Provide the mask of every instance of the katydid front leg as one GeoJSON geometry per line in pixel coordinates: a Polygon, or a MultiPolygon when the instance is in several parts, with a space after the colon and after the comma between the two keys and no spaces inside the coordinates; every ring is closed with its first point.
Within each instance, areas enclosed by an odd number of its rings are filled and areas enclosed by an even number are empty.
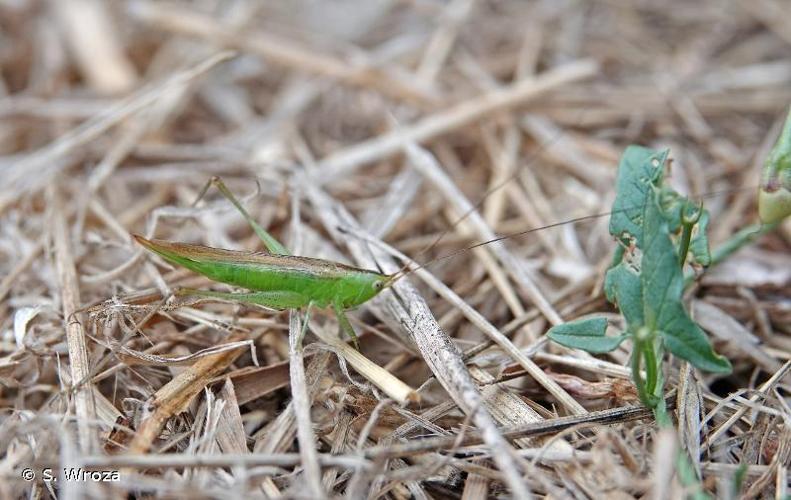
{"type": "Polygon", "coordinates": [[[356,349],[359,351],[359,344],[358,339],[354,330],[345,313],[345,311],[341,305],[337,303],[333,303],[333,308],[340,327],[343,332],[351,339],[356,349]]]}
{"type": "MultiPolygon", "coordinates": [[[[200,296],[244,303],[255,304],[277,310],[306,308],[305,318],[299,340],[304,338],[314,302],[308,300],[300,294],[286,291],[248,292],[237,293],[185,288],[179,288],[174,294],[181,296],[200,296]]],[[[340,304],[334,304],[333,309],[342,331],[351,339],[357,350],[359,350],[359,342],[353,327],[340,304]]]]}

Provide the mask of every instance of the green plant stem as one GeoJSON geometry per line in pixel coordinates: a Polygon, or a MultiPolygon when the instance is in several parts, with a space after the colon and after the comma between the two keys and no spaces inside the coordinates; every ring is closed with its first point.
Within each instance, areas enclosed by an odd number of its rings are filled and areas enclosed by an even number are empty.
{"type": "Polygon", "coordinates": [[[636,334],[633,338],[634,345],[631,360],[632,376],[641,401],[648,407],[654,409],[656,416],[658,407],[664,408],[664,401],[662,393],[663,389],[660,375],[661,371],[661,357],[658,357],[655,350],[655,336],[653,333],[644,338],[640,338],[636,334]],[[644,380],[641,371],[643,363],[645,364],[646,376],[644,380]]]}
{"type": "MultiPolygon", "coordinates": [[[[752,242],[759,237],[775,229],[779,223],[767,224],[752,224],[744,228],[726,240],[720,245],[712,251],[710,267],[718,264],[743,247],[752,242]]],[[[685,286],[689,286],[693,282],[695,277],[694,272],[689,271],[685,273],[685,286]]]]}
{"type": "Polygon", "coordinates": [[[748,226],[739,231],[725,241],[715,249],[712,253],[711,265],[715,265],[722,262],[726,258],[748,244],[752,242],[759,237],[775,229],[780,223],[762,224],[756,223],[748,226]]]}
{"type": "Polygon", "coordinates": [[[706,493],[687,455],[684,450],[679,449],[677,456],[676,467],[680,483],[686,488],[691,491],[688,494],[687,498],[691,498],[697,500],[708,500],[712,497],[706,493]]]}
{"type": "Polygon", "coordinates": [[[693,228],[699,221],[703,213],[703,204],[701,203],[692,217],[687,217],[687,210],[689,206],[689,201],[687,201],[681,211],[681,217],[682,232],[681,239],[679,243],[679,253],[678,255],[681,269],[683,270],[689,249],[693,228]]]}
{"type": "Polygon", "coordinates": [[[652,339],[646,342],[641,342],[642,346],[641,350],[644,357],[646,372],[646,391],[654,402],[656,400],[657,368],[657,360],[653,345],[654,343],[652,339]]]}
{"type": "Polygon", "coordinates": [[[634,339],[635,344],[633,348],[631,359],[632,378],[637,390],[639,398],[643,404],[650,408],[654,408],[654,406],[646,391],[645,382],[643,379],[641,372],[641,363],[643,356],[640,346],[640,342],[634,339]]]}
{"type": "Polygon", "coordinates": [[[672,420],[668,414],[665,402],[663,398],[657,398],[657,404],[653,408],[654,415],[657,425],[661,428],[674,428],[672,420]]]}
{"type": "Polygon", "coordinates": [[[679,258],[680,266],[683,270],[688,252],[691,239],[692,231],[694,224],[690,225],[684,224],[683,226],[681,238],[679,245],[679,258]]]}
{"type": "Polygon", "coordinates": [[[672,420],[667,411],[666,402],[664,396],[664,385],[665,381],[661,367],[663,356],[662,352],[660,349],[657,359],[658,372],[656,392],[655,392],[657,399],[657,405],[654,412],[657,423],[661,426],[673,427],[672,420]]]}

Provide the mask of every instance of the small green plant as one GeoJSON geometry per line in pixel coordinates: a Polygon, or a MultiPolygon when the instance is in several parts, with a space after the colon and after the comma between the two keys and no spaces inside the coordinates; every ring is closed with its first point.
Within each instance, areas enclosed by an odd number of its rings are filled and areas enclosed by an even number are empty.
{"type": "Polygon", "coordinates": [[[664,401],[664,382],[662,362],[666,350],[700,369],[717,373],[730,373],[731,366],[727,359],[715,353],[701,328],[691,319],[682,302],[685,267],[700,267],[710,265],[711,259],[706,233],[710,215],[704,208],[674,191],[663,182],[668,151],[656,151],[631,145],[626,150],[619,165],[616,188],[617,192],[610,221],[610,232],[618,243],[613,262],[605,277],[604,291],[608,299],[619,307],[627,326],[625,332],[617,336],[606,336],[608,321],[602,317],[584,318],[554,327],[547,333],[550,339],[562,345],[595,353],[609,352],[629,338],[633,345],[631,361],[632,376],[642,403],[653,409],[659,423],[668,422],[664,401]]]}
{"type": "MultiPolygon", "coordinates": [[[[653,410],[658,424],[665,429],[673,426],[665,406],[662,364],[665,350],[705,371],[726,374],[732,370],[728,360],[716,354],[702,330],[689,316],[682,302],[684,287],[694,277],[693,269],[718,263],[737,250],[775,227],[791,214],[791,108],[785,125],[765,164],[758,196],[758,209],[761,222],[744,228],[710,254],[706,233],[710,216],[702,205],[696,205],[664,184],[664,167],[669,153],[635,146],[627,147],[619,165],[616,189],[617,193],[610,221],[610,232],[618,243],[612,264],[605,277],[604,290],[608,300],[619,307],[627,326],[625,332],[616,336],[606,336],[608,321],[602,317],[584,318],[554,327],[547,334],[551,340],[568,347],[599,353],[613,351],[627,338],[633,342],[631,361],[632,376],[641,401],[653,410]]],[[[679,451],[676,466],[680,480],[691,498],[709,499],[690,463],[687,453],[679,451]]],[[[744,468],[739,470],[734,481],[734,491],[740,491],[744,468]]]]}

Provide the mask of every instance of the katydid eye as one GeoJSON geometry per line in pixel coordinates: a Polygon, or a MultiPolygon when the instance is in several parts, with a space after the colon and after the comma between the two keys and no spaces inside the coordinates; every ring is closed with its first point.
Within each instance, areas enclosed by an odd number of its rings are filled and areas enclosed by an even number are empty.
{"type": "Polygon", "coordinates": [[[380,281],[376,281],[375,283],[374,281],[374,288],[378,290],[378,289],[382,289],[384,285],[384,283],[380,281]]]}

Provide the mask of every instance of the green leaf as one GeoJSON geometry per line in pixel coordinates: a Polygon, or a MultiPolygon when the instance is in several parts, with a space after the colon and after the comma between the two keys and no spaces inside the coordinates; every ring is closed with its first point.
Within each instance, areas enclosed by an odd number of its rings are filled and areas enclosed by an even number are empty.
{"type": "Polygon", "coordinates": [[[630,327],[638,327],[644,325],[643,293],[639,270],[625,261],[621,263],[607,271],[604,285],[605,293],[609,301],[618,306],[630,327]]]}
{"type": "Polygon", "coordinates": [[[667,349],[675,355],[690,362],[699,369],[720,373],[730,373],[731,366],[728,360],[715,353],[703,331],[689,317],[681,301],[683,292],[684,281],[676,250],[670,238],[668,226],[659,204],[655,201],[646,204],[643,216],[645,243],[642,256],[640,278],[643,294],[643,313],[645,324],[650,330],[660,332],[667,349]]]}
{"type": "Polygon", "coordinates": [[[613,205],[613,209],[610,221],[610,233],[623,242],[628,244],[633,239],[637,246],[642,248],[643,234],[643,208],[653,187],[660,184],[663,178],[664,164],[668,155],[668,150],[657,151],[633,145],[626,148],[620,162],[616,182],[617,195],[613,205]]]}
{"type": "Polygon", "coordinates": [[[547,332],[547,336],[553,341],[566,347],[581,349],[593,353],[602,353],[609,352],[617,348],[625,338],[625,335],[615,336],[606,336],[607,320],[602,317],[581,319],[566,323],[554,326],[547,332]]]}
{"type": "MultiPolygon", "coordinates": [[[[731,371],[728,361],[715,353],[703,331],[690,319],[682,303],[684,282],[677,249],[671,237],[679,231],[685,207],[691,206],[688,200],[671,189],[662,187],[663,167],[668,153],[632,146],[625,151],[619,167],[617,183],[618,194],[616,198],[610,223],[610,232],[624,243],[637,249],[617,252],[612,267],[607,273],[605,280],[605,292],[609,300],[617,304],[633,332],[643,327],[660,334],[664,345],[675,355],[704,370],[722,373],[731,371]]],[[[703,212],[690,242],[690,252],[699,264],[706,265],[710,260],[705,232],[708,222],[708,214],[703,212]]]]}
{"type": "MultiPolygon", "coordinates": [[[[690,362],[697,368],[709,372],[727,374],[732,371],[732,366],[726,358],[714,352],[704,332],[693,322],[687,318],[679,316],[673,324],[668,326],[668,330],[659,332],[663,337],[664,343],[668,350],[676,356],[690,362]]],[[[682,308],[678,313],[686,315],[682,308]]]]}
{"type": "Polygon", "coordinates": [[[680,300],[683,290],[683,280],[676,250],[670,238],[668,226],[663,213],[656,202],[650,202],[645,205],[643,214],[644,224],[643,231],[646,238],[641,261],[641,270],[640,277],[644,292],[643,305],[645,324],[650,330],[655,331],[669,319],[669,305],[680,300]]]}

